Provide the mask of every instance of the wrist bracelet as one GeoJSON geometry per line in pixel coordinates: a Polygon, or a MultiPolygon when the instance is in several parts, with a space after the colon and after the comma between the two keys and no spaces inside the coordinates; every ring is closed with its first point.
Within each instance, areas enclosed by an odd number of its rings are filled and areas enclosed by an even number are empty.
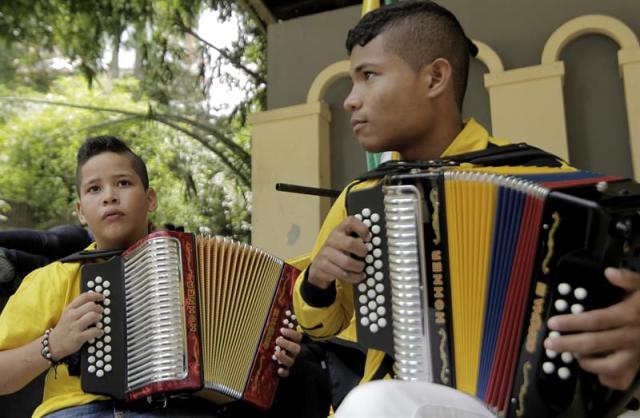
{"type": "Polygon", "coordinates": [[[50,366],[54,369],[54,372],[57,376],[57,371],[56,369],[58,365],[62,363],[62,361],[53,359],[50,351],[49,344],[49,340],[50,334],[53,328],[48,328],[45,332],[41,341],[42,346],[41,355],[49,362],[50,366]]]}

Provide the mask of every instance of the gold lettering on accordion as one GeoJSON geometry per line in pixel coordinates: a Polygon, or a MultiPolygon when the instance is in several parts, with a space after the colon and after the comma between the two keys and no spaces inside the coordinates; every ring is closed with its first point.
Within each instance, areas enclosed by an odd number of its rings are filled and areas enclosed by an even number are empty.
{"type": "Polygon", "coordinates": [[[440,328],[438,331],[440,338],[439,352],[440,358],[442,365],[440,373],[440,379],[443,384],[449,384],[450,372],[449,361],[449,357],[447,351],[447,334],[444,329],[440,328]]]}
{"type": "Polygon", "coordinates": [[[561,221],[560,216],[558,212],[555,212],[551,215],[554,221],[549,232],[547,242],[547,254],[546,254],[542,264],[542,272],[546,275],[550,273],[549,264],[553,255],[555,243],[554,237],[557,230],[561,221]]]}
{"type": "Polygon", "coordinates": [[[197,314],[197,310],[195,304],[196,293],[195,289],[195,285],[193,281],[186,281],[187,293],[188,299],[187,297],[188,304],[186,308],[187,312],[187,323],[189,328],[189,332],[197,332],[198,324],[197,314]]]}
{"type": "Polygon", "coordinates": [[[547,284],[540,282],[536,282],[535,295],[537,296],[533,301],[532,310],[527,335],[525,346],[526,350],[530,353],[535,353],[536,347],[536,341],[537,341],[539,332],[542,326],[542,314],[544,307],[544,300],[547,290],[547,284]]]}
{"type": "Polygon", "coordinates": [[[435,324],[446,324],[446,319],[445,309],[446,307],[444,289],[443,274],[442,254],[440,250],[432,250],[431,255],[432,286],[435,314],[435,324]]]}
{"type": "Polygon", "coordinates": [[[518,407],[516,410],[516,414],[519,418],[524,415],[525,411],[524,399],[527,393],[529,384],[529,374],[532,366],[530,362],[526,361],[523,365],[523,382],[520,388],[518,398],[518,407]]]}
{"type": "Polygon", "coordinates": [[[280,309],[274,306],[270,321],[268,327],[266,331],[266,337],[263,341],[263,350],[269,350],[271,341],[275,332],[276,322],[280,314],[280,309]]]}
{"type": "Polygon", "coordinates": [[[439,219],[439,207],[440,203],[439,203],[437,190],[436,188],[432,188],[429,194],[429,197],[433,208],[432,219],[432,228],[434,233],[434,237],[433,241],[434,245],[439,245],[441,238],[440,226],[439,219]]]}

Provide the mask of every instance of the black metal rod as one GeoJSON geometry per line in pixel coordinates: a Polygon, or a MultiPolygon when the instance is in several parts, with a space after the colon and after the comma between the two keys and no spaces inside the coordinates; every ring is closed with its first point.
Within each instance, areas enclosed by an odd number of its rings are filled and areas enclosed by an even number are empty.
{"type": "Polygon", "coordinates": [[[295,193],[311,195],[323,197],[337,198],[341,192],[339,190],[320,188],[309,187],[290,184],[282,183],[276,183],[276,190],[279,191],[295,193]]]}

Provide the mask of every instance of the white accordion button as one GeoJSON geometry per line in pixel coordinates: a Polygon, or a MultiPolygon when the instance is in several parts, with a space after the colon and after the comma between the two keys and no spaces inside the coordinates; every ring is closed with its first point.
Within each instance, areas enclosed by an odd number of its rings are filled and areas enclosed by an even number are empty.
{"type": "Polygon", "coordinates": [[[381,243],[381,238],[379,237],[374,237],[371,242],[372,242],[374,246],[379,246],[381,243]]]}
{"type": "Polygon", "coordinates": [[[374,278],[378,281],[382,281],[384,277],[383,273],[381,272],[376,272],[374,276],[374,278]]]}
{"type": "Polygon", "coordinates": [[[104,366],[104,362],[102,360],[99,360],[96,362],[96,366],[102,368],[104,366]]]}
{"type": "Polygon", "coordinates": [[[373,244],[371,242],[367,242],[366,245],[367,251],[370,252],[373,250],[373,244]]]}
{"type": "Polygon", "coordinates": [[[375,312],[371,312],[369,315],[369,319],[373,322],[377,321],[378,317],[378,316],[375,312]]]}
{"type": "Polygon", "coordinates": [[[375,285],[375,288],[376,292],[381,293],[384,291],[384,285],[381,283],[379,283],[375,285]]]}
{"type": "Polygon", "coordinates": [[[377,293],[372,289],[371,289],[367,291],[367,295],[370,299],[374,299],[377,295],[377,293]]]}
{"type": "Polygon", "coordinates": [[[378,259],[379,260],[375,260],[373,264],[376,269],[381,269],[383,265],[383,263],[382,261],[378,259]]]}
{"type": "Polygon", "coordinates": [[[91,363],[95,363],[95,359],[96,360],[94,356],[89,356],[88,358],[88,362],[91,363]]]}
{"type": "Polygon", "coordinates": [[[90,373],[94,373],[96,371],[96,367],[94,365],[90,365],[88,368],[88,370],[90,373]]]}
{"type": "Polygon", "coordinates": [[[106,353],[110,353],[111,351],[111,347],[110,345],[106,345],[104,348],[104,350],[106,353]]]}
{"type": "Polygon", "coordinates": [[[112,366],[109,364],[105,365],[105,368],[104,368],[106,372],[110,372],[112,370],[112,366]]]}
{"type": "Polygon", "coordinates": [[[108,355],[104,356],[104,361],[108,363],[110,363],[112,359],[112,357],[109,353],[108,355]]]}
{"type": "Polygon", "coordinates": [[[94,354],[95,352],[95,347],[93,346],[89,346],[87,351],[88,351],[89,354],[94,354]]]}
{"type": "Polygon", "coordinates": [[[365,217],[369,217],[371,214],[371,210],[368,208],[364,208],[361,213],[365,217]]]}
{"type": "Polygon", "coordinates": [[[110,324],[111,320],[111,318],[109,317],[105,317],[103,320],[104,324],[110,324]]]}
{"type": "Polygon", "coordinates": [[[568,308],[568,304],[566,300],[562,299],[559,299],[555,301],[554,305],[557,311],[562,312],[563,312],[568,308]]]}
{"type": "Polygon", "coordinates": [[[564,296],[569,294],[571,290],[571,286],[569,284],[565,283],[560,283],[557,288],[559,293],[564,296]]]}
{"type": "Polygon", "coordinates": [[[105,306],[109,306],[111,303],[111,302],[109,298],[105,298],[103,302],[103,303],[105,306]]]}
{"type": "Polygon", "coordinates": [[[370,301],[368,304],[368,308],[372,311],[376,309],[377,307],[377,305],[375,301],[370,301]]]}
{"type": "Polygon", "coordinates": [[[373,213],[371,216],[371,220],[374,222],[378,223],[380,219],[380,215],[377,213],[373,213]]]}
{"type": "Polygon", "coordinates": [[[379,324],[380,328],[382,328],[386,327],[387,322],[385,318],[380,318],[378,321],[378,326],[379,324]]]}
{"type": "Polygon", "coordinates": [[[543,371],[547,374],[551,374],[555,371],[555,367],[553,363],[551,362],[544,362],[542,366],[543,371]]]}
{"type": "Polygon", "coordinates": [[[356,213],[355,218],[362,221],[363,218],[361,214],[357,214],[356,213]]]}
{"type": "Polygon", "coordinates": [[[546,351],[545,349],[546,356],[551,359],[557,358],[556,357],[558,352],[548,349],[546,351]]]}
{"type": "Polygon", "coordinates": [[[364,305],[365,304],[366,304],[368,300],[367,296],[363,294],[359,296],[359,302],[364,305]]]}
{"type": "Polygon", "coordinates": [[[96,325],[97,328],[102,329],[103,327],[103,323],[101,322],[97,322],[96,325]]]}
{"type": "Polygon", "coordinates": [[[363,223],[369,228],[371,227],[372,223],[369,219],[365,219],[364,221],[363,219],[363,223]]]}
{"type": "Polygon", "coordinates": [[[381,305],[384,304],[385,300],[384,296],[382,295],[378,295],[376,298],[376,302],[381,305]]]}
{"type": "Polygon", "coordinates": [[[367,326],[369,325],[369,321],[368,317],[362,317],[360,320],[361,325],[366,327],[367,326]]]}
{"type": "Polygon", "coordinates": [[[88,281],[87,283],[87,287],[91,288],[90,289],[94,287],[95,285],[93,281],[88,281]]]}
{"type": "Polygon", "coordinates": [[[99,359],[103,357],[104,354],[103,351],[99,350],[96,353],[96,357],[99,359]]]}
{"type": "Polygon", "coordinates": [[[378,325],[376,324],[371,324],[369,327],[370,331],[373,333],[377,333],[379,329],[378,325]]]}
{"type": "Polygon", "coordinates": [[[583,313],[584,309],[583,305],[579,304],[575,304],[571,306],[571,312],[575,314],[583,313]]]}
{"type": "Polygon", "coordinates": [[[282,324],[286,326],[287,325],[289,324],[289,320],[285,318],[285,319],[282,320],[282,324]]]}
{"type": "Polygon", "coordinates": [[[104,308],[103,314],[106,315],[110,315],[111,311],[111,309],[109,308],[104,308]]]}
{"type": "Polygon", "coordinates": [[[110,282],[107,280],[105,280],[102,285],[103,285],[104,288],[106,288],[110,287],[110,282]]]}
{"type": "Polygon", "coordinates": [[[571,373],[569,369],[566,367],[560,367],[558,370],[558,377],[559,375],[560,379],[565,380],[569,379],[571,377],[571,373]]]}
{"type": "Polygon", "coordinates": [[[364,316],[364,315],[368,315],[369,311],[367,307],[368,306],[361,306],[359,310],[360,314],[364,316]]]}
{"type": "Polygon", "coordinates": [[[371,232],[376,235],[380,233],[381,229],[379,225],[376,224],[371,227],[371,232]]]}
{"type": "Polygon", "coordinates": [[[373,263],[374,259],[374,257],[370,254],[365,257],[365,261],[368,265],[369,264],[373,263]]]}
{"type": "Polygon", "coordinates": [[[109,289],[106,289],[102,292],[105,297],[111,296],[110,295],[111,293],[109,289]]]}
{"type": "Polygon", "coordinates": [[[382,254],[382,253],[381,249],[377,248],[373,250],[373,256],[377,258],[380,258],[382,254]]]}
{"type": "Polygon", "coordinates": [[[96,276],[94,280],[96,282],[94,283],[100,284],[103,280],[101,276],[96,276]]]}
{"type": "Polygon", "coordinates": [[[96,345],[97,348],[100,349],[102,348],[104,344],[103,343],[102,341],[98,341],[96,345]]]}
{"type": "Polygon", "coordinates": [[[560,333],[557,331],[550,331],[548,337],[551,338],[556,338],[560,336],[560,333]]]}
{"type": "Polygon", "coordinates": [[[586,289],[582,288],[576,288],[574,292],[574,296],[579,300],[583,300],[587,297],[588,293],[586,289]]]}
{"type": "Polygon", "coordinates": [[[386,314],[386,310],[384,306],[379,306],[377,309],[377,311],[378,315],[383,316],[386,314]]]}
{"type": "Polygon", "coordinates": [[[573,355],[569,352],[564,352],[561,354],[561,358],[564,363],[568,364],[572,362],[573,360],[573,355]]]}
{"type": "Polygon", "coordinates": [[[367,288],[367,285],[365,283],[362,283],[358,284],[358,289],[361,293],[366,292],[367,288]]]}
{"type": "Polygon", "coordinates": [[[369,278],[368,280],[367,278],[366,285],[369,287],[374,287],[376,283],[374,279],[373,278],[369,278]]]}
{"type": "Polygon", "coordinates": [[[367,274],[367,275],[371,276],[372,275],[375,273],[375,269],[374,267],[369,265],[370,266],[367,266],[365,270],[367,274]]]}
{"type": "Polygon", "coordinates": [[[106,326],[105,328],[104,326],[104,331],[107,335],[108,334],[111,332],[111,328],[110,326],[106,326]]]}
{"type": "Polygon", "coordinates": [[[99,285],[95,287],[95,291],[101,293],[103,291],[103,287],[99,285]]]}

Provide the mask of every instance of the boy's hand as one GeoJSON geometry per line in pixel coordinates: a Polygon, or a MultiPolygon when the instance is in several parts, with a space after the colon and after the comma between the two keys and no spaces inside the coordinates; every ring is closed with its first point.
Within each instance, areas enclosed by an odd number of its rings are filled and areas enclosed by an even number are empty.
{"type": "Polygon", "coordinates": [[[563,333],[568,332],[577,333],[545,340],[545,348],[558,352],[573,352],[583,370],[596,374],[603,385],[620,390],[626,390],[633,381],[640,367],[640,273],[624,269],[606,268],[605,275],[611,283],[627,291],[627,295],[623,301],[609,307],[577,314],[556,316],[549,319],[548,324],[550,329],[563,333]]]}
{"type": "Polygon", "coordinates": [[[362,272],[365,265],[364,261],[354,258],[354,256],[364,258],[367,254],[366,242],[370,241],[370,234],[366,225],[354,217],[350,215],[332,231],[310,266],[308,276],[308,281],[317,287],[327,289],[337,278],[352,283],[357,283],[363,280],[362,272]]]}
{"type": "Polygon", "coordinates": [[[284,327],[280,329],[283,336],[279,336],[276,340],[277,346],[281,348],[275,355],[278,363],[282,366],[278,368],[278,375],[282,377],[289,377],[289,370],[295,362],[296,358],[300,352],[300,343],[302,339],[302,334],[292,329],[284,327]]]}
{"type": "Polygon", "coordinates": [[[54,329],[50,332],[49,341],[50,350],[53,360],[59,360],[78,351],[85,342],[103,335],[103,331],[95,326],[95,323],[102,318],[103,308],[95,302],[100,302],[105,298],[102,294],[91,292],[81,294],[68,305],[54,329]]]}

